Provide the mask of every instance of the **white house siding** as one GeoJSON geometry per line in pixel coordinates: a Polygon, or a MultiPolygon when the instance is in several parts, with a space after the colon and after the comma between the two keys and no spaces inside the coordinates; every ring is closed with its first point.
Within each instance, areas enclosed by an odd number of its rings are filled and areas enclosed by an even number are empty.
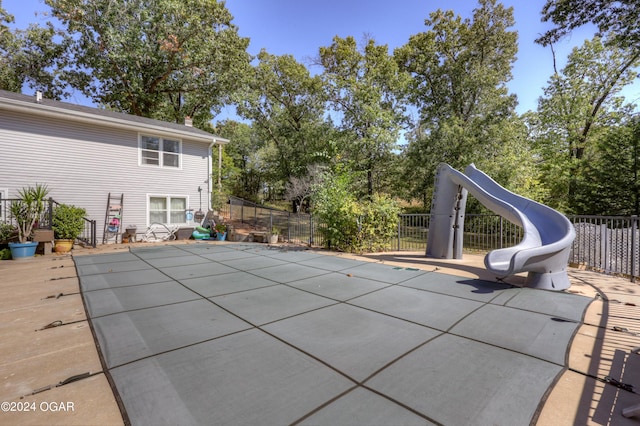
{"type": "MultiPolygon", "coordinates": [[[[0,111],[0,188],[7,188],[9,198],[16,198],[18,189],[38,183],[46,183],[50,191],[50,196],[60,203],[72,204],[85,208],[89,218],[97,221],[98,243],[102,241],[106,205],[108,193],[124,195],[123,226],[135,225],[140,233],[148,226],[147,211],[147,194],[188,196],[190,207],[196,210],[200,208],[198,186],[202,188],[203,210],[207,211],[208,151],[209,147],[207,143],[191,141],[182,138],[182,169],[173,169],[139,165],[138,142],[138,132],[134,131],[38,116],[27,116],[12,112],[0,111]]],[[[159,136],[164,135],[155,133],[144,133],[159,136]]]]}

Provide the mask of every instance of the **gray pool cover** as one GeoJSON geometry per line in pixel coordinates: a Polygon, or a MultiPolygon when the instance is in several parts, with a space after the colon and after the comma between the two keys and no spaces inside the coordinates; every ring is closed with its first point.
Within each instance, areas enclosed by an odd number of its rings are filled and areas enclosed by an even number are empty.
{"type": "Polygon", "coordinates": [[[207,243],[134,249],[122,254],[75,257],[84,299],[105,363],[132,424],[205,424],[280,425],[296,423],[313,425],[384,424],[482,424],[525,425],[533,421],[542,398],[566,365],[567,347],[591,299],[566,293],[516,288],[506,285],[413,269],[357,261],[306,250],[279,249],[259,244],[207,243]]]}

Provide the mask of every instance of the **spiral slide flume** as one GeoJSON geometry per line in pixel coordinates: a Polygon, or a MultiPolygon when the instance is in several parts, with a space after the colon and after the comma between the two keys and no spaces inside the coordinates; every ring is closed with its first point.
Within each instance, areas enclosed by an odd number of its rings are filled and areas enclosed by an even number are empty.
{"type": "Polygon", "coordinates": [[[523,238],[519,244],[506,248],[494,250],[487,254],[484,260],[486,268],[501,279],[522,272],[528,272],[526,285],[530,287],[554,290],[563,290],[571,286],[567,274],[568,260],[572,243],[575,237],[575,231],[570,221],[561,213],[549,207],[518,195],[504,188],[472,164],[467,167],[464,174],[444,163],[439,165],[437,172],[428,237],[426,256],[445,259],[460,259],[462,255],[462,247],[465,209],[467,194],[471,193],[484,206],[523,229],[523,238]]]}

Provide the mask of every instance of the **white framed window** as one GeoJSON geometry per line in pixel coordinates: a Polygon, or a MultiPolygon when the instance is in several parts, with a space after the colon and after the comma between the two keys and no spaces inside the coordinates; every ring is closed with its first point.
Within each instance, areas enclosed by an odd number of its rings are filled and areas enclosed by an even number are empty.
{"type": "Polygon", "coordinates": [[[188,197],[184,196],[166,195],[148,195],[148,224],[156,223],[171,224],[184,224],[187,222],[186,217],[186,211],[188,207],[188,197]]]}
{"type": "Polygon", "coordinates": [[[8,211],[9,207],[9,206],[5,200],[9,199],[8,198],[8,189],[2,188],[0,188],[0,221],[3,221],[9,217],[8,211]]]}
{"type": "Polygon", "coordinates": [[[139,135],[139,164],[146,166],[153,166],[165,168],[181,168],[181,153],[182,144],[180,140],[172,139],[149,135],[139,135]]]}

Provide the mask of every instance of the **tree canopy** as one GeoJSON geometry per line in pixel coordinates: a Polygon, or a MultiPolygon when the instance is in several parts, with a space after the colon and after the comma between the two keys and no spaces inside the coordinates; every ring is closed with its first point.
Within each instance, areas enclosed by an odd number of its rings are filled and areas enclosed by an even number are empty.
{"type": "Polygon", "coordinates": [[[70,41],[69,37],[55,30],[52,24],[48,22],[43,28],[32,24],[25,30],[17,30],[13,33],[7,25],[14,22],[14,17],[0,7],[0,89],[20,92],[25,85],[31,89],[42,91],[47,98],[60,99],[69,94],[66,82],[63,81],[62,72],[69,62],[66,52],[70,41]]]}
{"type": "Polygon", "coordinates": [[[536,41],[540,43],[546,45],[557,41],[575,29],[588,23],[592,23],[597,26],[602,36],[608,34],[612,35],[618,45],[625,47],[632,47],[640,50],[640,2],[636,0],[547,0],[542,11],[542,21],[552,21],[556,27],[548,31],[536,41]]]}
{"type": "Polygon", "coordinates": [[[521,154],[526,150],[522,125],[518,126],[515,113],[516,97],[508,93],[506,84],[511,78],[511,68],[517,54],[517,33],[508,29],[514,25],[513,11],[492,0],[481,0],[479,7],[474,10],[472,19],[463,19],[452,12],[437,10],[425,21],[428,31],[411,36],[407,44],[397,49],[394,54],[400,68],[412,76],[407,95],[419,112],[419,118],[409,135],[409,144],[405,150],[409,166],[405,168],[405,180],[415,183],[409,193],[428,204],[436,168],[439,162],[445,162],[459,169],[473,162],[505,181],[525,163],[521,154]]]}
{"type": "Polygon", "coordinates": [[[46,0],[53,13],[65,26],[72,39],[71,54],[76,66],[67,71],[67,79],[71,85],[98,104],[131,114],[179,122],[189,115],[198,123],[206,122],[230,99],[230,95],[242,85],[242,76],[248,74],[250,56],[246,51],[249,40],[239,36],[231,15],[222,2],[210,0],[46,0]]]}
{"type": "Polygon", "coordinates": [[[472,162],[509,189],[569,213],[616,214],[639,213],[638,169],[639,123],[637,107],[622,97],[623,89],[636,80],[640,59],[639,0],[547,0],[541,18],[557,25],[536,41],[549,45],[574,29],[591,21],[601,33],[570,53],[565,67],[551,75],[539,99],[537,111],[516,115],[517,97],[507,89],[518,50],[513,11],[495,0],[479,0],[470,17],[464,18],[451,11],[436,10],[425,19],[425,28],[392,52],[371,37],[337,36],[318,48],[318,55],[307,65],[291,55],[272,55],[264,49],[254,58],[247,51],[249,40],[243,37],[222,0],[45,0],[58,22],[12,30],[13,17],[0,6],[0,90],[41,90],[48,98],[61,99],[78,90],[100,107],[178,123],[191,116],[196,127],[214,131],[232,140],[222,154],[224,192],[258,201],[270,198],[313,202],[331,218],[333,208],[351,208],[345,220],[369,214],[376,221],[396,210],[388,197],[410,204],[422,203],[422,211],[428,210],[437,164],[444,161],[461,170],[472,162]],[[212,120],[225,107],[233,107],[242,121],[224,120],[213,128],[212,120]],[[328,199],[343,195],[343,202],[328,199]],[[385,211],[373,211],[376,203],[385,211]]]}
{"type": "Polygon", "coordinates": [[[374,39],[366,39],[361,49],[353,37],[341,38],[336,36],[330,46],[319,48],[319,62],[324,68],[323,77],[330,104],[330,109],[338,113],[338,128],[343,134],[343,146],[341,152],[349,160],[351,170],[366,174],[366,194],[370,196],[388,183],[383,176],[393,152],[397,147],[397,141],[404,122],[405,107],[401,97],[408,81],[407,76],[400,72],[386,45],[377,45],[374,39]]]}

